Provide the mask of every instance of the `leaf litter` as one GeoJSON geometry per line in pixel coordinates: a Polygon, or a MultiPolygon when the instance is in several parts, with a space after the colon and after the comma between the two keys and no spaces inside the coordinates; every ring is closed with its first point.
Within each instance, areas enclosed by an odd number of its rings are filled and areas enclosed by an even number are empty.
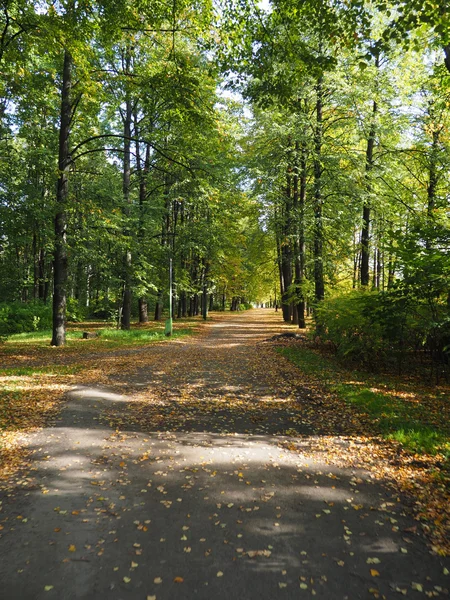
{"type": "MultiPolygon", "coordinates": [[[[134,399],[124,410],[112,408],[104,411],[99,420],[113,429],[108,441],[115,449],[127,441],[128,431],[136,430],[163,433],[163,439],[170,443],[171,434],[201,431],[204,425],[224,438],[235,436],[238,429],[245,435],[270,435],[278,438],[279,451],[294,454],[301,452],[303,457],[312,459],[319,454],[329,466],[367,468],[371,478],[391,478],[392,482],[402,483],[398,468],[384,467],[376,473],[381,461],[388,461],[395,449],[370,435],[362,435],[363,424],[356,413],[340,405],[331,397],[320,396],[320,402],[316,403],[309,392],[304,394],[304,381],[298,386],[298,371],[274,353],[269,346],[257,343],[257,353],[251,353],[254,381],[241,385],[240,389],[211,394],[208,384],[200,390],[196,381],[190,382],[190,373],[201,368],[201,359],[191,347],[189,359],[177,374],[177,388],[163,378],[144,390],[135,385],[134,380],[140,369],[155,368],[159,357],[113,357],[103,360],[101,370],[95,365],[86,368],[77,378],[77,383],[114,385],[116,390],[134,399]],[[259,403],[254,398],[255,381],[271,381],[272,393],[259,392],[259,403]],[[339,435],[316,435],[327,428],[337,430],[339,435]],[[115,374],[119,371],[121,375],[118,382],[115,374]],[[339,420],[335,415],[340,411],[339,420]]],[[[170,464],[169,457],[154,457],[150,447],[137,459],[127,453],[117,465],[124,470],[131,459],[132,463],[170,464]]],[[[54,418],[61,399],[61,392],[67,390],[71,380],[66,376],[61,378],[59,391],[55,390],[51,408],[42,412],[42,424],[54,418]]],[[[196,486],[197,472],[201,471],[213,478],[225,476],[212,469],[206,463],[195,466],[194,475],[186,475],[184,491],[188,492],[196,486]]],[[[260,507],[240,505],[234,500],[217,503],[217,510],[253,512],[260,507]]],[[[226,476],[234,477],[244,486],[252,486],[247,465],[241,464],[226,476]]],[[[239,554],[251,559],[271,559],[271,549],[249,550],[240,549],[239,554]]],[[[266,490],[263,485],[257,488],[257,499],[270,505],[276,496],[276,490],[266,490]]],[[[434,538],[434,550],[442,555],[446,552],[445,544],[434,538]]],[[[172,493],[162,483],[154,486],[159,494],[172,493]]],[[[149,524],[138,521],[136,528],[142,533],[148,531],[149,524]]],[[[364,511],[364,505],[353,502],[347,507],[357,511],[364,511]]],[[[168,472],[165,467],[154,472],[154,477],[164,477],[168,472]]],[[[322,509],[323,519],[332,513],[333,503],[329,503],[330,508],[322,509]]],[[[369,557],[366,563],[378,565],[381,561],[376,557],[369,557]]],[[[185,554],[195,553],[192,545],[184,545],[185,554]]],[[[163,500],[165,507],[170,511],[174,500],[163,500]]],[[[319,475],[336,480],[338,476],[331,472],[319,475]]],[[[376,569],[370,569],[371,576],[377,578],[381,575],[376,569]]],[[[305,591],[312,583],[300,582],[300,588],[305,591]]],[[[354,485],[355,489],[366,480],[355,478],[354,485]]],[[[215,522],[220,529],[228,526],[219,519],[215,522]]],[[[163,584],[162,577],[154,577],[154,584],[163,584]]],[[[172,581],[182,583],[184,578],[176,575],[172,581]]],[[[100,488],[106,484],[99,479],[94,482],[100,488]]],[[[288,582],[278,582],[279,589],[288,586],[288,582]]],[[[340,558],[335,561],[339,567],[346,563],[340,558]]],[[[277,469],[277,462],[273,461],[269,468],[277,469]]],[[[215,576],[224,577],[224,571],[219,570],[215,576]]],[[[347,538],[351,538],[351,530],[345,529],[347,538]]],[[[123,581],[128,584],[132,579],[124,576],[123,581]]],[[[213,552],[209,549],[204,553],[206,558],[213,552]]],[[[183,531],[189,533],[189,526],[182,526],[183,531]]],[[[274,521],[274,526],[279,527],[282,523],[274,521]]],[[[135,544],[136,550],[140,552],[140,544],[135,544]]],[[[103,502],[105,498],[99,495],[97,499],[103,502]]],[[[379,510],[389,512],[389,506],[379,510]]],[[[316,388],[314,393],[320,395],[320,389],[316,388]]],[[[409,470],[407,480],[412,481],[409,470]]]]}

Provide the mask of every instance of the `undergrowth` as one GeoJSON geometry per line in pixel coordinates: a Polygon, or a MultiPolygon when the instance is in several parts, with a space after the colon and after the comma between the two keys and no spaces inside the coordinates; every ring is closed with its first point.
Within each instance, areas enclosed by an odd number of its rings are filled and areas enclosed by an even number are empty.
{"type": "Polygon", "coordinates": [[[279,348],[279,352],[299,367],[306,376],[315,379],[329,391],[337,395],[358,412],[367,415],[374,431],[389,440],[396,440],[407,450],[413,453],[434,455],[441,454],[448,462],[450,458],[450,423],[443,412],[450,410],[445,390],[437,388],[428,388],[413,380],[397,378],[385,375],[375,376],[371,373],[359,371],[348,371],[342,368],[333,357],[324,356],[305,346],[296,345],[279,348]]]}

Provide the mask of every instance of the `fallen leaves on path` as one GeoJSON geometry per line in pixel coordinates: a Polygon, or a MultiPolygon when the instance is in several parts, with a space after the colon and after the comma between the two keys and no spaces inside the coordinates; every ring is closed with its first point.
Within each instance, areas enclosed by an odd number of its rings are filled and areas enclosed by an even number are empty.
{"type": "MultiPolygon", "coordinates": [[[[134,350],[127,354],[105,353],[93,362],[78,352],[65,353],[64,365],[77,364],[77,374],[42,373],[8,382],[5,407],[0,419],[2,429],[1,466],[0,477],[9,478],[25,460],[26,453],[21,441],[22,434],[50,422],[57,412],[65,392],[73,385],[108,385],[131,400],[127,406],[113,407],[101,415],[102,422],[122,433],[133,429],[152,432],[213,432],[231,437],[237,433],[275,436],[282,450],[323,459],[327,464],[348,467],[368,468],[375,478],[390,480],[415,498],[415,514],[432,541],[434,551],[441,554],[450,554],[450,499],[445,480],[439,481],[433,471],[433,458],[429,462],[430,468],[418,468],[414,458],[401,452],[399,445],[386,443],[373,434],[366,416],[357,412],[323,389],[320,381],[309,380],[294,366],[274,352],[271,344],[263,343],[263,334],[252,339],[252,325],[250,321],[247,338],[241,330],[236,333],[237,352],[227,352],[228,362],[224,363],[225,348],[218,343],[205,348],[191,339],[175,344],[156,344],[142,352],[134,350]]],[[[56,351],[46,349],[42,357],[42,364],[49,366],[56,351]]],[[[251,485],[251,479],[240,470],[234,476],[245,485],[251,485]]],[[[161,503],[170,511],[174,501],[162,498],[161,503]]],[[[319,516],[324,519],[330,514],[330,508],[325,508],[319,516]]],[[[141,461],[154,460],[149,454],[143,453],[141,461]]],[[[268,492],[260,501],[270,501],[272,492],[268,492]]],[[[121,469],[127,469],[127,460],[118,462],[121,469]]],[[[147,526],[140,523],[140,531],[145,533],[147,526]]],[[[157,489],[164,496],[165,488],[161,485],[157,489]]],[[[32,360],[40,360],[37,352],[32,360]]],[[[186,480],[185,489],[189,489],[190,483],[186,480]]],[[[212,470],[210,478],[217,477],[212,470]]]]}

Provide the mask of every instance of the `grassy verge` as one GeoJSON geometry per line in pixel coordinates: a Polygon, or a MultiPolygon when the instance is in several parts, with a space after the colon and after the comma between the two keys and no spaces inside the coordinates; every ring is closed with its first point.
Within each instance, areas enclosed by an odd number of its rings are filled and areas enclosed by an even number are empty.
{"type": "Polygon", "coordinates": [[[367,415],[374,431],[389,440],[396,440],[408,451],[419,454],[442,455],[446,460],[450,460],[450,429],[448,389],[427,387],[419,380],[396,378],[389,376],[376,376],[365,372],[345,370],[334,358],[321,355],[307,346],[296,345],[277,349],[281,354],[298,366],[306,376],[318,382],[331,392],[337,395],[358,412],[367,415]]]}
{"type": "MultiPolygon", "coordinates": [[[[89,349],[91,351],[97,349],[116,349],[142,345],[167,340],[164,331],[164,327],[159,326],[152,328],[138,328],[125,331],[112,328],[97,328],[87,327],[86,330],[93,330],[97,336],[89,339],[83,339],[83,333],[82,329],[68,330],[66,337],[66,345],[58,351],[89,349]]],[[[43,350],[49,348],[52,334],[49,330],[11,335],[1,348],[1,352],[8,355],[13,354],[19,350],[24,351],[35,349],[43,350]]],[[[188,326],[174,329],[172,339],[183,337],[193,333],[193,327],[188,326]]]]}

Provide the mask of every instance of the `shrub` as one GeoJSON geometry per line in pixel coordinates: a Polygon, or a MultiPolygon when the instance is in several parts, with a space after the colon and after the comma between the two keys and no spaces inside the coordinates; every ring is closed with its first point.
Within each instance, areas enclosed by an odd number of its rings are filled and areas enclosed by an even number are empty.
{"type": "Polygon", "coordinates": [[[87,309],[89,317],[92,317],[97,319],[113,321],[117,321],[118,311],[117,302],[113,302],[112,300],[105,298],[100,298],[100,299],[93,301],[88,309],[87,309]]]}
{"type": "Polygon", "coordinates": [[[42,330],[50,328],[52,323],[51,306],[40,303],[39,302],[26,304],[17,302],[15,303],[4,303],[0,305],[0,336],[5,337],[17,333],[23,333],[42,330]]]}
{"type": "Polygon", "coordinates": [[[68,298],[67,303],[67,308],[66,313],[67,321],[74,322],[79,322],[83,321],[86,317],[86,308],[80,305],[79,301],[73,298],[68,298]]]}
{"type": "Polygon", "coordinates": [[[366,365],[375,366],[377,362],[384,362],[395,359],[399,368],[407,352],[427,350],[435,361],[448,360],[447,341],[450,337],[450,322],[445,305],[437,300],[433,305],[426,299],[420,299],[404,288],[399,287],[388,291],[354,291],[348,294],[324,300],[316,309],[314,315],[316,326],[316,333],[319,332],[322,339],[331,343],[337,355],[354,359],[366,365]]]}

